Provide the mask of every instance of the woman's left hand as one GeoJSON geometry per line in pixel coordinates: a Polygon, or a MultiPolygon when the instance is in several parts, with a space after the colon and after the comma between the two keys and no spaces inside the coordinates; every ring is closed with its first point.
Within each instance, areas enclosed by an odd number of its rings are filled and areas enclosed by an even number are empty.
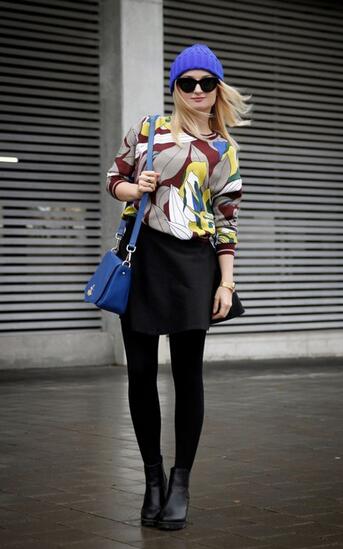
{"type": "Polygon", "coordinates": [[[212,320],[223,318],[225,318],[229,311],[232,305],[232,293],[230,289],[221,286],[217,288],[217,290],[214,299],[212,314],[212,320]]]}

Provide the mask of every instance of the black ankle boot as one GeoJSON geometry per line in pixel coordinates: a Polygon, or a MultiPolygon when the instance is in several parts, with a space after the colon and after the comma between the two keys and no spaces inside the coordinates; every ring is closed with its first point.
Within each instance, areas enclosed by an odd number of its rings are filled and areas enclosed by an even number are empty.
{"type": "Polygon", "coordinates": [[[148,465],[144,464],[144,469],[146,481],[146,488],[143,505],[141,511],[141,524],[145,526],[155,526],[161,509],[165,502],[168,485],[167,479],[162,462],[154,465],[148,465]]]}
{"type": "Polygon", "coordinates": [[[184,528],[186,525],[189,500],[189,484],[190,470],[183,468],[174,467],[171,468],[166,502],[161,511],[157,525],[158,528],[163,529],[174,530],[184,528]]]}

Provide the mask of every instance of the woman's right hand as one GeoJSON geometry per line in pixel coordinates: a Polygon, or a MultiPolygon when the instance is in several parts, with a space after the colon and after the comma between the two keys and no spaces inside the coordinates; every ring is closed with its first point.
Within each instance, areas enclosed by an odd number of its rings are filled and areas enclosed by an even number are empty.
{"type": "Polygon", "coordinates": [[[146,170],[148,171],[142,171],[139,176],[137,186],[138,184],[137,192],[140,199],[146,191],[150,193],[155,191],[157,185],[157,181],[160,174],[159,172],[152,171],[146,170]]]}

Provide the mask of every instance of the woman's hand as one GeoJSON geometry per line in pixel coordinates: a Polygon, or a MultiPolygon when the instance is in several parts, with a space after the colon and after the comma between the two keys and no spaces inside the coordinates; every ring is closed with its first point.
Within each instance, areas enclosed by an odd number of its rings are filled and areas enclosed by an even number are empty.
{"type": "Polygon", "coordinates": [[[138,198],[141,198],[145,192],[151,192],[155,191],[157,185],[157,181],[160,174],[159,172],[151,171],[142,171],[138,179],[137,190],[138,198]]]}
{"type": "Polygon", "coordinates": [[[214,299],[212,314],[212,320],[223,318],[225,318],[229,311],[232,305],[232,291],[228,288],[220,286],[217,289],[214,299]]]}

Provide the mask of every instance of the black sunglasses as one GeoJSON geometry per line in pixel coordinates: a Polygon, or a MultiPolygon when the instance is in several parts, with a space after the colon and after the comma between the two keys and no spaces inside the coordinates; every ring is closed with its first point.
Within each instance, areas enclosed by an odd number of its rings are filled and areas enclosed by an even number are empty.
{"type": "Polygon", "coordinates": [[[194,91],[198,82],[202,91],[208,93],[214,90],[219,83],[219,79],[216,77],[205,77],[199,80],[197,80],[191,77],[179,77],[176,81],[181,90],[186,93],[190,93],[194,91]]]}

